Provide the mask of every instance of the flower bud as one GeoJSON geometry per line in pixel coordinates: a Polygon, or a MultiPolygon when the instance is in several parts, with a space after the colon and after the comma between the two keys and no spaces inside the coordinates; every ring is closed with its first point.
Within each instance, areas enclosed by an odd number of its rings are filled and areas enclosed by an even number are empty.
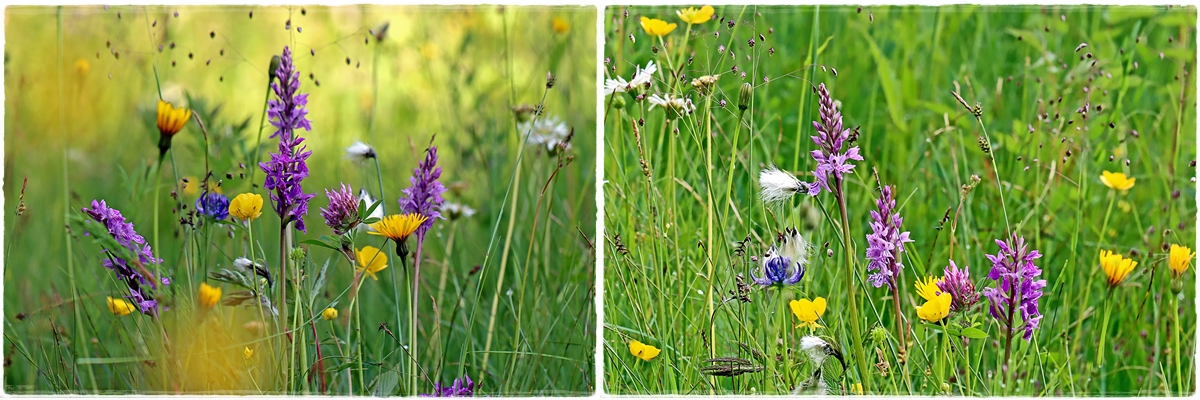
{"type": "Polygon", "coordinates": [[[739,110],[743,111],[747,110],[752,97],[753,87],[750,83],[747,82],[742,85],[740,89],[738,104],[739,110]]]}
{"type": "Polygon", "coordinates": [[[626,101],[623,96],[614,96],[613,99],[612,104],[615,109],[623,109],[626,104],[626,101]]]}
{"type": "Polygon", "coordinates": [[[274,55],[271,60],[268,72],[269,79],[272,80],[276,79],[279,77],[276,75],[282,60],[279,55],[274,55]]]}

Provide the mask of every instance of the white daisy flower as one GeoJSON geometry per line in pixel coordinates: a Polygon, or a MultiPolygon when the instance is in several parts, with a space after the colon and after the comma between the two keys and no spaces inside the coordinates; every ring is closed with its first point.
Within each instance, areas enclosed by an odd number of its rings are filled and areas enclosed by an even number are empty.
{"type": "Polygon", "coordinates": [[[446,203],[441,206],[441,211],[445,213],[450,220],[456,220],[460,218],[469,218],[475,214],[476,210],[466,205],[458,203],[446,203]]]}
{"type": "Polygon", "coordinates": [[[790,173],[771,166],[765,169],[760,172],[760,197],[766,203],[779,203],[787,200],[797,193],[807,190],[807,185],[790,173]]]}
{"type": "Polygon", "coordinates": [[[691,100],[679,97],[675,97],[670,94],[654,94],[647,99],[651,104],[651,109],[657,106],[661,107],[669,111],[669,117],[674,119],[694,112],[695,107],[691,100]]]}
{"type": "Polygon", "coordinates": [[[376,151],[370,146],[360,141],[356,141],[346,148],[346,157],[355,162],[365,162],[366,160],[376,158],[376,151]]]}
{"type": "MultiPolygon", "coordinates": [[[[548,118],[535,120],[518,124],[518,130],[522,135],[530,131],[528,141],[530,145],[545,146],[548,152],[554,152],[561,143],[565,142],[570,133],[569,127],[555,116],[548,118]]],[[[567,149],[571,145],[567,142],[567,149]]]]}
{"type": "Polygon", "coordinates": [[[618,76],[614,78],[606,79],[604,87],[605,95],[610,95],[616,93],[624,93],[651,82],[653,78],[653,74],[657,72],[657,67],[654,63],[654,61],[650,61],[645,68],[635,67],[636,70],[631,80],[626,81],[623,77],[618,76]]]}
{"type": "Polygon", "coordinates": [[[611,95],[615,93],[624,93],[630,86],[628,81],[619,76],[615,78],[606,79],[604,87],[604,92],[606,96],[611,95]]]}

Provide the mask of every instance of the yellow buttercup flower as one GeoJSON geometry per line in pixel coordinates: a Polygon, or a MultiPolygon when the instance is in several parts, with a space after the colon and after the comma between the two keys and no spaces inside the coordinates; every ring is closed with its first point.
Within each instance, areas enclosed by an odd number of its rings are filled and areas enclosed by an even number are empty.
{"type": "Polygon", "coordinates": [[[919,277],[915,285],[918,295],[927,301],[934,300],[941,292],[939,285],[944,278],[937,278],[930,276],[923,281],[919,277]]]}
{"type": "MultiPolygon", "coordinates": [[[[378,280],[376,273],[387,268],[387,255],[382,252],[377,248],[372,246],[365,246],[356,252],[357,261],[359,265],[356,271],[364,272],[375,280],[378,280]]],[[[336,318],[336,309],[334,311],[336,318]]]]}
{"type": "Polygon", "coordinates": [[[920,318],[931,323],[935,323],[940,321],[949,315],[952,297],[949,293],[941,292],[928,301],[924,305],[916,307],[917,313],[920,318]]]}
{"type": "Polygon", "coordinates": [[[659,37],[667,35],[675,29],[677,25],[674,23],[668,23],[662,20],[645,17],[641,17],[641,25],[646,33],[652,36],[659,36],[659,37]]]}
{"type": "Polygon", "coordinates": [[[243,354],[246,359],[250,359],[253,357],[254,351],[248,347],[245,347],[243,353],[243,354]]]}
{"type": "Polygon", "coordinates": [[[1103,184],[1109,188],[1124,192],[1128,190],[1134,186],[1136,179],[1137,178],[1127,177],[1124,173],[1116,172],[1103,171],[1100,179],[1103,184]]]}
{"type": "Polygon", "coordinates": [[[135,310],[135,306],[130,302],[124,299],[107,297],[107,305],[111,313],[118,316],[125,316],[131,314],[135,310]]]}
{"type": "Polygon", "coordinates": [[[81,58],[76,61],[75,66],[75,70],[81,75],[87,75],[90,69],[90,65],[86,59],[81,58]]]}
{"type": "Polygon", "coordinates": [[[629,343],[629,347],[631,354],[645,361],[651,361],[661,353],[661,350],[651,345],[645,344],[636,340],[631,340],[629,343]]]}
{"type": "Polygon", "coordinates": [[[182,107],[176,108],[171,103],[159,100],[157,110],[157,126],[161,135],[169,138],[179,132],[183,127],[191,116],[191,111],[182,107]]]}
{"type": "Polygon", "coordinates": [[[690,7],[685,9],[677,10],[676,12],[679,18],[690,25],[700,24],[711,20],[714,13],[713,7],[707,5],[702,7],[698,10],[693,7],[690,7]]]}
{"type": "Polygon", "coordinates": [[[261,195],[252,193],[242,193],[233,198],[230,202],[228,211],[230,215],[242,221],[251,222],[262,215],[262,209],[264,201],[261,195]]]}
{"type": "Polygon", "coordinates": [[[396,214],[386,216],[379,221],[370,225],[375,231],[369,233],[373,235],[377,235],[384,236],[398,243],[404,242],[411,234],[427,220],[427,217],[414,213],[396,214]]]}
{"type": "Polygon", "coordinates": [[[206,283],[201,283],[198,294],[200,305],[204,308],[213,308],[219,301],[223,291],[218,287],[211,286],[206,283]]]}
{"type": "Polygon", "coordinates": [[[326,320],[332,320],[338,318],[338,310],[334,308],[326,308],[322,313],[322,318],[326,320]]]}
{"type": "Polygon", "coordinates": [[[858,395],[863,395],[864,393],[863,387],[861,383],[853,383],[850,388],[852,393],[858,395]]]}
{"type": "Polygon", "coordinates": [[[1100,265],[1106,275],[1108,284],[1112,287],[1118,286],[1136,266],[1137,262],[1106,250],[1101,250],[1099,258],[1100,265]]]}
{"type": "Polygon", "coordinates": [[[554,17],[552,21],[552,27],[554,31],[560,34],[564,34],[568,32],[570,28],[569,22],[565,19],[561,17],[554,17]]]}
{"type": "Polygon", "coordinates": [[[1183,274],[1189,267],[1192,260],[1195,256],[1195,254],[1189,247],[1172,244],[1169,253],[1169,265],[1173,275],[1178,276],[1183,274]]]}
{"type": "Polygon", "coordinates": [[[214,179],[210,179],[207,183],[204,188],[200,187],[203,183],[201,180],[193,176],[186,176],[180,179],[179,186],[183,188],[183,192],[185,196],[190,197],[195,196],[200,193],[202,189],[205,189],[211,192],[223,194],[223,190],[218,182],[214,179]]]}
{"type": "Polygon", "coordinates": [[[822,297],[818,297],[813,300],[805,299],[793,300],[788,304],[792,312],[801,322],[797,327],[809,327],[812,329],[823,328],[817,322],[826,310],[827,300],[822,297]]]}

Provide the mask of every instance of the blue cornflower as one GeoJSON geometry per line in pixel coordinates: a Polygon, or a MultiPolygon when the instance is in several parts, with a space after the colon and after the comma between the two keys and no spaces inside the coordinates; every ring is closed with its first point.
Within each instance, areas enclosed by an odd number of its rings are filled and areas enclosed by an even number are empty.
{"type": "Polygon", "coordinates": [[[197,211],[201,214],[211,217],[216,220],[226,220],[229,216],[229,211],[230,200],[225,196],[219,193],[205,191],[197,200],[195,204],[197,211]]]}
{"type": "Polygon", "coordinates": [[[762,260],[763,277],[760,277],[753,273],[751,275],[755,283],[762,286],[782,286],[793,285],[799,282],[802,278],[805,272],[804,267],[798,262],[794,262],[788,257],[779,254],[777,247],[772,246],[762,260]]]}

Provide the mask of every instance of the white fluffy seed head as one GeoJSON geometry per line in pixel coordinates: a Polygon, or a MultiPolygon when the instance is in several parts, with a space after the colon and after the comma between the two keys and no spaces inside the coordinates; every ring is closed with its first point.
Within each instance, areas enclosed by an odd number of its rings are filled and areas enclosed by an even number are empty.
{"type": "Polygon", "coordinates": [[[353,144],[346,148],[346,156],[356,162],[362,162],[376,157],[376,152],[372,147],[360,141],[355,141],[353,144]]]}
{"type": "Polygon", "coordinates": [[[760,172],[760,196],[765,203],[779,203],[787,200],[797,193],[805,189],[804,184],[790,172],[783,171],[772,166],[765,169],[760,172]]]}
{"type": "Polygon", "coordinates": [[[781,255],[787,257],[793,262],[797,263],[802,266],[807,266],[812,250],[812,245],[796,228],[787,228],[778,236],[777,240],[781,255]]]}
{"type": "Polygon", "coordinates": [[[244,257],[240,257],[235,259],[233,263],[236,268],[242,271],[248,271],[251,273],[255,272],[253,268],[254,264],[252,261],[244,257]]]}
{"type": "Polygon", "coordinates": [[[803,337],[800,343],[800,347],[802,351],[806,352],[813,361],[815,365],[819,368],[823,363],[828,354],[826,350],[828,343],[824,340],[816,336],[809,335],[803,337]]]}

